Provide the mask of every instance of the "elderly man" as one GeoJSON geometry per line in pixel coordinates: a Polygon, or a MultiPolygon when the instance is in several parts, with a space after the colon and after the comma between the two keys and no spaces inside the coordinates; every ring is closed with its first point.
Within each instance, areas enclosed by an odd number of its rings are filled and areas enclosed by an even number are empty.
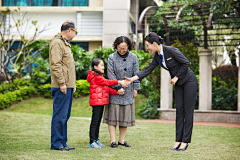
{"type": "Polygon", "coordinates": [[[49,51],[49,57],[51,77],[51,90],[53,97],[53,110],[51,132],[51,149],[56,150],[67,151],[75,149],[74,147],[70,147],[66,144],[67,140],[67,122],[70,116],[73,96],[73,94],[76,90],[76,81],[75,66],[73,56],[71,49],[70,41],[74,38],[77,33],[77,28],[74,22],[70,21],[66,21],[68,22],[63,23],[61,27],[61,33],[57,34],[50,42],[49,51]]]}

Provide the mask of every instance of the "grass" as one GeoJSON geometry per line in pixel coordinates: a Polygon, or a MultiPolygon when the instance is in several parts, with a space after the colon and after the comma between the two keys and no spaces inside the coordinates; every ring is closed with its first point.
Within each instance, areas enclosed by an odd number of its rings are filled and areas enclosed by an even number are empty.
{"type": "MultiPolygon", "coordinates": [[[[0,113],[0,159],[239,159],[240,155],[240,128],[200,126],[194,126],[193,132],[192,141],[188,149],[184,152],[171,151],[169,150],[172,146],[174,142],[175,132],[174,124],[144,123],[136,123],[136,126],[128,128],[126,140],[132,146],[131,148],[119,147],[113,150],[110,146],[108,129],[106,124],[101,124],[100,134],[100,138],[103,144],[106,144],[106,147],[99,149],[88,149],[88,140],[90,120],[86,120],[70,118],[68,125],[68,145],[77,148],[73,151],[65,152],[50,150],[50,138],[51,116],[42,114],[13,112],[4,111],[0,113]]],[[[116,137],[118,140],[118,131],[116,137]]]]}
{"type": "MultiPolygon", "coordinates": [[[[34,113],[49,115],[52,115],[53,110],[52,107],[53,100],[51,99],[47,99],[40,97],[36,98],[32,98],[28,100],[15,105],[14,104],[14,108],[10,108],[4,111],[11,112],[15,112],[34,113]]],[[[92,108],[89,105],[89,96],[87,96],[82,98],[76,99],[73,100],[71,115],[73,117],[91,117],[92,111],[91,112],[92,108]]],[[[146,99],[144,95],[139,94],[136,98],[135,101],[135,105],[136,111],[140,106],[140,104],[146,99]]],[[[136,113],[136,119],[144,119],[137,115],[136,113]]]]}
{"type": "MultiPolygon", "coordinates": [[[[68,123],[68,145],[77,148],[73,151],[65,152],[50,150],[51,121],[52,107],[52,99],[34,98],[18,104],[13,108],[6,110],[0,112],[0,159],[165,159],[235,159],[239,159],[240,155],[240,128],[205,126],[194,126],[193,130],[192,141],[188,149],[184,152],[171,151],[168,149],[172,148],[175,140],[175,125],[173,124],[149,123],[137,122],[136,126],[128,128],[125,140],[133,147],[127,148],[120,146],[114,150],[110,146],[110,138],[107,125],[105,124],[101,124],[100,133],[100,141],[107,146],[100,149],[89,149],[89,129],[90,121],[72,117],[91,117],[91,107],[88,106],[88,97],[84,97],[73,101],[73,108],[71,117],[68,123]]],[[[138,104],[145,100],[139,95],[135,102],[138,104]]],[[[116,139],[117,141],[119,135],[117,131],[116,139]]],[[[140,107],[136,104],[136,108],[140,107]]]]}

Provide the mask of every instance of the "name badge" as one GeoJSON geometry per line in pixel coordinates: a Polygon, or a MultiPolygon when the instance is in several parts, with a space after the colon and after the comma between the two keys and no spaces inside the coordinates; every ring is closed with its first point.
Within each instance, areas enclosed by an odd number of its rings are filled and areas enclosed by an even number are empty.
{"type": "Polygon", "coordinates": [[[172,59],[172,58],[171,57],[166,60],[168,61],[172,59]]]}

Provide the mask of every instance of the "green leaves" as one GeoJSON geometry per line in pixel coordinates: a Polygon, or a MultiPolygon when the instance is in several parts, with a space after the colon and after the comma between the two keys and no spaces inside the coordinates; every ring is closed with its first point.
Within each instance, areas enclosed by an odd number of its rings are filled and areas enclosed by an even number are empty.
{"type": "Polygon", "coordinates": [[[237,106],[238,94],[237,88],[233,86],[231,86],[220,80],[214,77],[213,78],[212,95],[212,109],[215,110],[237,110],[237,106]]]}
{"type": "Polygon", "coordinates": [[[159,111],[157,110],[156,99],[155,95],[154,94],[150,96],[149,96],[147,100],[143,103],[137,111],[142,118],[147,119],[159,119],[159,111]]]}
{"type": "Polygon", "coordinates": [[[38,21],[36,20],[37,21],[32,21],[32,23],[35,27],[36,26],[38,21]]]}
{"type": "Polygon", "coordinates": [[[190,63],[190,64],[189,68],[193,71],[195,75],[198,75],[199,73],[199,63],[198,48],[196,47],[194,47],[194,43],[192,43],[188,42],[185,46],[184,48],[182,44],[180,41],[176,40],[174,44],[171,45],[179,49],[189,61],[190,63]]]}

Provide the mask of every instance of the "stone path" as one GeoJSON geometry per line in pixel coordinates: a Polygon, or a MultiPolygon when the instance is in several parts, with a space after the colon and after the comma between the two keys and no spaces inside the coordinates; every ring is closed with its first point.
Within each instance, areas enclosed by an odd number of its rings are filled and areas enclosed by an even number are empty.
{"type": "MultiPolygon", "coordinates": [[[[218,126],[229,127],[233,127],[240,128],[240,123],[234,123],[218,122],[208,122],[198,121],[194,121],[194,125],[199,125],[214,126],[218,126]]],[[[173,120],[166,120],[156,119],[154,120],[136,120],[136,122],[145,122],[160,123],[175,123],[175,121],[173,120]]]]}

